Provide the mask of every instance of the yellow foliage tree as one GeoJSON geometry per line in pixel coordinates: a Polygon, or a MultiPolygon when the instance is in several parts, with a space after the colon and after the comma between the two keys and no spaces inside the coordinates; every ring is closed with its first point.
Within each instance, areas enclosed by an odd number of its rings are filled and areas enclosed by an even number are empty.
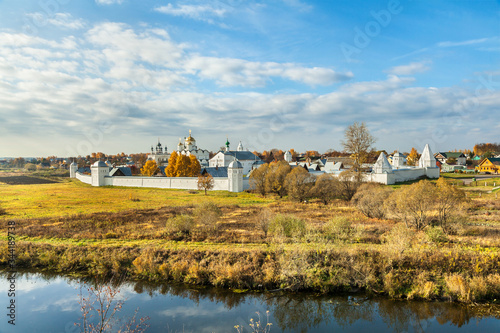
{"type": "Polygon", "coordinates": [[[190,161],[189,166],[189,176],[191,177],[195,177],[199,176],[201,170],[201,166],[198,160],[195,155],[190,155],[189,158],[190,161]]]}
{"type": "Polygon", "coordinates": [[[141,169],[141,174],[147,176],[151,177],[156,171],[158,168],[158,166],[156,162],[152,160],[148,160],[141,169]]]}
{"type": "Polygon", "coordinates": [[[165,169],[165,175],[168,177],[176,177],[175,170],[178,155],[177,152],[173,151],[170,156],[168,161],[168,165],[165,169]]]}
{"type": "Polygon", "coordinates": [[[410,152],[410,153],[407,158],[407,165],[413,166],[417,164],[419,157],[419,155],[416,149],[413,147],[410,152]]]}
{"type": "Polygon", "coordinates": [[[189,168],[190,160],[188,156],[181,154],[177,156],[177,158],[175,166],[175,177],[189,177],[189,168]]]}

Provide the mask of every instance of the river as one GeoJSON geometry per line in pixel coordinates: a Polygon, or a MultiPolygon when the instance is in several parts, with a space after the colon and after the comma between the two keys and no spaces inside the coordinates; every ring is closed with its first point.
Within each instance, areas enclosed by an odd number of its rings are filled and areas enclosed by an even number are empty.
{"type": "MultiPolygon", "coordinates": [[[[121,311],[117,312],[112,322],[115,332],[137,309],[137,318],[149,316],[147,332],[236,332],[235,324],[245,328],[244,332],[249,332],[249,324],[258,320],[256,312],[261,313],[261,324],[266,324],[266,312],[269,311],[270,332],[441,332],[500,332],[500,320],[494,317],[489,306],[474,307],[445,302],[396,301],[385,298],[371,298],[363,295],[341,296],[308,294],[270,293],[236,293],[225,290],[174,285],[158,285],[126,282],[114,288],[119,291],[115,299],[124,302],[121,311]]],[[[3,310],[0,323],[0,332],[75,333],[81,330],[75,323],[82,323],[81,296],[88,297],[88,290],[93,284],[80,279],[31,273],[17,274],[14,280],[9,282],[4,272],[0,285],[0,305],[3,310]],[[9,323],[8,309],[14,299],[15,326],[9,323]],[[14,282],[15,297],[9,297],[8,292],[11,287],[14,282]]]]}

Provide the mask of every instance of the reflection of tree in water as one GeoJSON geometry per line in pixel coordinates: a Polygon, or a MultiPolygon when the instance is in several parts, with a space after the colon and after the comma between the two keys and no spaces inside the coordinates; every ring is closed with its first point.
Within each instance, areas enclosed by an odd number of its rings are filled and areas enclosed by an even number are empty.
{"type": "Polygon", "coordinates": [[[298,330],[302,332],[306,332],[322,324],[327,324],[333,320],[339,325],[343,327],[347,327],[358,320],[372,321],[374,312],[374,304],[363,297],[334,297],[314,296],[298,294],[299,295],[278,295],[267,298],[266,303],[274,317],[277,326],[283,330],[298,330]]]}
{"type": "Polygon", "coordinates": [[[460,327],[469,322],[473,317],[471,312],[472,308],[461,304],[451,303],[426,302],[414,301],[395,301],[384,299],[377,300],[378,306],[378,312],[383,321],[397,332],[407,331],[411,327],[414,332],[425,332],[427,329],[427,321],[431,320],[435,317],[437,322],[441,325],[449,323],[455,326],[460,327]]]}
{"type": "Polygon", "coordinates": [[[189,299],[198,305],[201,300],[208,300],[215,303],[222,303],[228,310],[238,306],[245,301],[245,294],[241,294],[230,291],[232,290],[199,287],[197,288],[189,285],[173,284],[169,285],[163,284],[160,285],[147,283],[139,281],[140,282],[134,282],[134,291],[140,294],[145,292],[152,297],[154,294],[159,293],[163,295],[171,295],[189,299]]]}

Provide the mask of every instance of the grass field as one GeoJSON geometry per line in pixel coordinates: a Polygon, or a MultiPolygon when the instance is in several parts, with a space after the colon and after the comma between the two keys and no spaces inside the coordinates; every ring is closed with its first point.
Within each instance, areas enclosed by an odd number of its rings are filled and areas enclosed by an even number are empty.
{"type": "Polygon", "coordinates": [[[224,191],[215,191],[206,196],[201,192],[197,191],[153,189],[141,188],[93,187],[75,180],[66,178],[51,178],[59,182],[50,184],[39,184],[9,185],[0,183],[0,207],[6,210],[7,214],[0,217],[0,219],[49,217],[56,216],[63,216],[101,212],[116,212],[133,209],[150,209],[165,206],[182,206],[209,201],[223,206],[228,205],[264,205],[274,201],[269,198],[263,198],[247,193],[232,193],[224,191]]]}
{"type": "Polygon", "coordinates": [[[375,219],[364,216],[348,202],[337,200],[327,205],[318,202],[300,203],[274,197],[263,197],[250,193],[210,192],[208,196],[196,191],[108,187],[93,187],[71,179],[52,177],[53,184],[0,184],[0,207],[5,211],[0,217],[0,265],[6,265],[9,259],[7,249],[7,221],[16,220],[17,266],[76,275],[98,275],[125,274],[131,279],[180,282],[243,289],[311,290],[325,292],[364,290],[372,293],[412,299],[446,299],[466,302],[479,301],[497,303],[500,295],[500,202],[496,196],[483,188],[465,187],[471,201],[467,222],[453,235],[436,235],[434,228],[418,232],[404,228],[391,219],[375,219]],[[305,227],[299,234],[281,236],[272,231],[267,234],[260,222],[264,213],[275,219],[279,216],[288,216],[305,227]],[[188,231],[169,232],[167,227],[182,217],[195,223],[188,231]],[[209,211],[198,212],[200,206],[207,203],[215,204],[219,212],[212,224],[206,222],[209,211]]]}

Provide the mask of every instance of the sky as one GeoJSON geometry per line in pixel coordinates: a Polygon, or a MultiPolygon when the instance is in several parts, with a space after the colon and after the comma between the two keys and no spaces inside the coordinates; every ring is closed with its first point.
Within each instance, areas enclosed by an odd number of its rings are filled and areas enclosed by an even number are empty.
{"type": "Polygon", "coordinates": [[[406,0],[370,1],[348,0],[323,1],[283,0],[257,1],[227,0],[150,1],[114,0],[0,0],[0,156],[84,156],[96,151],[108,154],[146,152],[160,140],[170,153],[191,130],[199,148],[217,151],[229,139],[234,150],[240,140],[245,149],[262,151],[272,149],[316,150],[322,153],[329,149],[341,150],[345,128],[355,122],[364,122],[376,140],[375,149],[409,151],[414,146],[420,153],[427,142],[434,152],[456,149],[472,149],[477,142],[500,142],[500,1],[428,1],[406,0]]]}

